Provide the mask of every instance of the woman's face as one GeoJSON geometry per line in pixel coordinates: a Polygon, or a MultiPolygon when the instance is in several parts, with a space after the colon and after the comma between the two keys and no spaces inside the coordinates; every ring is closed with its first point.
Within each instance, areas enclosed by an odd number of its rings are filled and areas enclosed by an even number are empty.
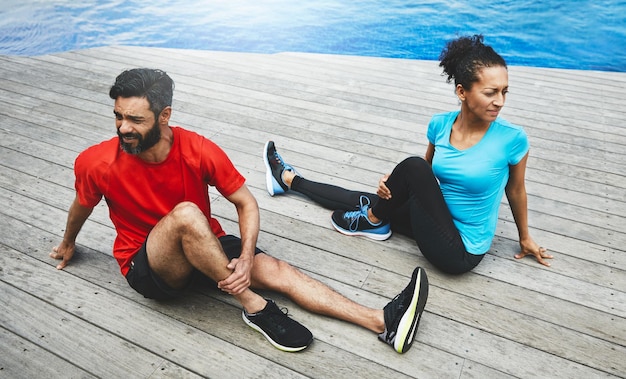
{"type": "Polygon", "coordinates": [[[469,112],[469,116],[474,119],[490,123],[496,119],[505,102],[508,89],[508,72],[506,68],[502,66],[494,66],[481,69],[478,74],[478,81],[473,83],[471,90],[466,90],[460,85],[457,86],[457,94],[463,103],[463,107],[469,112]]]}

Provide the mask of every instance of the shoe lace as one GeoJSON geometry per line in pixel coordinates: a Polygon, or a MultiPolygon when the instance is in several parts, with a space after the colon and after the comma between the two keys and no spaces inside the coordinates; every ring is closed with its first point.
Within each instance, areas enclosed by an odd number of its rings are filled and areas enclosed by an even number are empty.
{"type": "Polygon", "coordinates": [[[402,292],[394,297],[391,302],[392,306],[391,310],[392,309],[394,314],[398,312],[403,310],[405,301],[406,295],[405,291],[402,291],[402,292]]]}
{"type": "Polygon", "coordinates": [[[272,312],[267,315],[269,319],[274,326],[279,328],[282,330],[286,330],[291,322],[291,320],[289,317],[288,308],[284,307],[281,307],[272,312]]]}
{"type": "Polygon", "coordinates": [[[367,218],[367,212],[369,208],[370,204],[370,200],[367,196],[361,195],[359,201],[359,205],[357,210],[352,211],[348,211],[344,213],[344,217],[349,223],[349,230],[354,231],[358,230],[359,220],[363,217],[367,218]]]}
{"type": "Polygon", "coordinates": [[[403,312],[407,304],[405,304],[411,295],[409,293],[410,291],[408,286],[397,295],[391,300],[388,306],[389,307],[388,311],[390,312],[391,318],[395,320],[398,314],[403,312]]]}
{"type": "Polygon", "coordinates": [[[273,156],[273,158],[276,164],[280,166],[281,168],[285,169],[286,165],[285,165],[284,161],[278,152],[274,149],[273,156]]]}
{"type": "Polygon", "coordinates": [[[398,314],[402,313],[406,295],[404,290],[400,294],[396,295],[385,309],[385,323],[388,319],[392,324],[388,325],[386,323],[384,333],[380,337],[385,341],[389,342],[393,342],[397,333],[398,314]]]}

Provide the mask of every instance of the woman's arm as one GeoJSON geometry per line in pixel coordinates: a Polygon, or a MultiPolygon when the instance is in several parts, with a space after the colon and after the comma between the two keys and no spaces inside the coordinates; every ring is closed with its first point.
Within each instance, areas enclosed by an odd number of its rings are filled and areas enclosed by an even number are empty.
{"type": "MultiPolygon", "coordinates": [[[[379,180],[377,191],[377,194],[380,198],[388,200],[391,199],[392,195],[390,189],[386,186],[386,182],[390,174],[387,174],[382,177],[379,180]]],[[[432,166],[432,161],[434,154],[435,146],[431,143],[429,143],[426,151],[424,159],[432,166]]]]}
{"type": "Polygon", "coordinates": [[[435,146],[431,143],[429,141],[425,155],[424,159],[432,166],[432,162],[434,155],[435,150],[435,146]]]}
{"type": "Polygon", "coordinates": [[[527,196],[525,185],[525,175],[528,153],[524,157],[518,164],[510,166],[509,179],[506,188],[506,194],[518,231],[521,252],[515,255],[515,258],[520,259],[528,255],[533,255],[538,262],[546,266],[551,265],[543,259],[551,259],[552,255],[547,254],[545,248],[541,247],[534,241],[530,235],[528,227],[528,219],[527,196]]]}

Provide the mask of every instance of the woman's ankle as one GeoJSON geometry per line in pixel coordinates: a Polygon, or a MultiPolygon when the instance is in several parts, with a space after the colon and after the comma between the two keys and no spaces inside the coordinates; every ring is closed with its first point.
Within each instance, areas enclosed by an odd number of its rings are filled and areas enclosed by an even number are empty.
{"type": "Polygon", "coordinates": [[[296,175],[293,171],[289,170],[285,170],[282,174],[282,180],[290,189],[294,178],[296,175]]]}
{"type": "Polygon", "coordinates": [[[367,212],[367,217],[369,222],[373,224],[377,224],[381,222],[382,220],[376,217],[373,213],[371,208],[369,208],[367,212]]]}

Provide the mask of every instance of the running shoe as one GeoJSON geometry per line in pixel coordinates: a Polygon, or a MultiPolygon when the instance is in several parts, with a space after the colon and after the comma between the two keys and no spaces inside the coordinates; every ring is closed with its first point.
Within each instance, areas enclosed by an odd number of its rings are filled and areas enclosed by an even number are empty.
{"type": "Polygon", "coordinates": [[[267,299],[267,306],[261,311],[254,314],[251,314],[243,310],[242,317],[245,323],[265,336],[266,339],[275,347],[280,350],[288,352],[297,352],[305,349],[313,342],[313,334],[304,326],[291,318],[277,306],[273,300],[267,299]]]}
{"type": "Polygon", "coordinates": [[[287,184],[283,181],[282,176],[284,171],[292,171],[298,175],[297,171],[290,165],[286,164],[278,152],[273,141],[269,141],[265,144],[263,157],[266,168],[266,188],[270,196],[283,194],[289,190],[287,184]]]}
{"type": "Polygon", "coordinates": [[[421,267],[417,267],[413,272],[411,280],[405,289],[384,307],[385,331],[379,335],[379,339],[393,347],[397,352],[402,354],[409,350],[412,345],[421,317],[427,301],[429,284],[426,273],[421,267]]]}
{"type": "Polygon", "coordinates": [[[389,221],[381,221],[375,224],[369,221],[367,213],[371,202],[367,196],[361,196],[359,205],[357,210],[351,211],[344,211],[338,210],[333,212],[331,219],[332,224],[336,230],[343,234],[353,236],[364,236],[376,240],[386,240],[392,235],[389,221]]]}

